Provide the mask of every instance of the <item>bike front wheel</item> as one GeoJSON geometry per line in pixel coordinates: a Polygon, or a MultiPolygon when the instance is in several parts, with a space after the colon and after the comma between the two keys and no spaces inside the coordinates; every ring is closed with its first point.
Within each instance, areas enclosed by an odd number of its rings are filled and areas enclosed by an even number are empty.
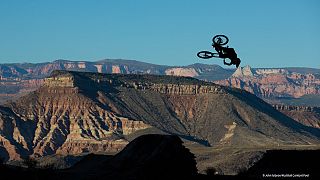
{"type": "Polygon", "coordinates": [[[219,57],[218,53],[214,53],[207,51],[201,51],[197,53],[197,55],[198,57],[203,59],[207,59],[215,57],[219,57]]]}
{"type": "Polygon", "coordinates": [[[224,35],[217,35],[213,37],[212,41],[217,44],[222,45],[224,45],[228,43],[229,41],[228,37],[224,35]]]}

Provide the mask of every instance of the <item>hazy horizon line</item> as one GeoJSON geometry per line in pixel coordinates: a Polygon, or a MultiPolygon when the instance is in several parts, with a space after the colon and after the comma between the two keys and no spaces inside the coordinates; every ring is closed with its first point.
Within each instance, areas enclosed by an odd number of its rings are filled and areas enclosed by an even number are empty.
{"type": "MultiPolygon", "coordinates": [[[[135,61],[137,62],[149,64],[161,66],[177,67],[181,67],[190,66],[195,64],[212,65],[219,66],[225,69],[235,69],[235,67],[224,67],[220,65],[216,64],[211,64],[199,62],[191,63],[193,64],[179,65],[175,65],[159,64],[148,62],[141,60],[132,59],[116,58],[103,58],[105,59],[95,60],[79,60],[61,59],[56,59],[49,61],[46,60],[41,62],[18,62],[4,63],[0,63],[2,65],[21,64],[37,64],[52,63],[56,61],[63,61],[78,62],[95,63],[101,61],[109,61],[107,60],[114,61],[118,60],[127,61],[135,61]]],[[[304,68],[319,69],[320,71],[320,67],[314,67],[298,66],[274,67],[276,66],[268,67],[255,67],[248,64],[244,65],[239,67],[251,66],[250,67],[252,68],[257,69],[264,69],[262,68],[270,69],[289,68],[304,68]]]]}

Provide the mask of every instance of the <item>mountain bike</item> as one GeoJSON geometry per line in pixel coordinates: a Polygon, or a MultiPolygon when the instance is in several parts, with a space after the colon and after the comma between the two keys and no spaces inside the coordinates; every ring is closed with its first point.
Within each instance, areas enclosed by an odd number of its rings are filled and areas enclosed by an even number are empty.
{"type": "MultiPolygon", "coordinates": [[[[213,43],[213,47],[215,45],[217,45],[221,47],[224,45],[226,45],[229,41],[228,37],[224,35],[217,35],[212,38],[213,43]]],[[[212,57],[220,58],[218,53],[214,53],[209,51],[201,51],[197,53],[197,56],[200,58],[205,59],[214,58],[212,57]]]]}

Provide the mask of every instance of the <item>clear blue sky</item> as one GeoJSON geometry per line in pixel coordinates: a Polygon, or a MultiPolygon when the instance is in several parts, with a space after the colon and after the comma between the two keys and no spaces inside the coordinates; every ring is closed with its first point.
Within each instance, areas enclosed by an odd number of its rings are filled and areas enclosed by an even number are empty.
{"type": "Polygon", "coordinates": [[[196,53],[201,50],[213,50],[211,46],[211,38],[216,34],[226,34],[230,39],[230,46],[235,48],[242,61],[242,65],[250,65],[254,67],[320,67],[320,1],[316,0],[218,0],[97,0],[0,0],[0,63],[25,62],[43,62],[61,59],[94,61],[106,58],[112,58],[133,59],[156,64],[177,65],[185,65],[199,62],[222,65],[222,60],[214,59],[205,61],[197,58],[196,53]]]}

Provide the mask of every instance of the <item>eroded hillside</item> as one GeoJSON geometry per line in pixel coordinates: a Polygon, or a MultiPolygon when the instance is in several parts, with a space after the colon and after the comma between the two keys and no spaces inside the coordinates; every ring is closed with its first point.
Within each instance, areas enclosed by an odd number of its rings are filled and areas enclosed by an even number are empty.
{"type": "Polygon", "coordinates": [[[171,76],[145,75],[131,75],[88,73],[64,71],[54,71],[50,77],[45,79],[43,87],[13,102],[8,103],[2,107],[0,112],[1,136],[1,155],[7,158],[14,159],[29,155],[38,156],[53,154],[76,154],[86,152],[116,152],[120,150],[128,143],[125,136],[138,131],[152,127],[170,134],[176,134],[188,140],[212,146],[261,146],[285,144],[310,144],[319,143],[320,130],[313,128],[307,127],[289,118],[255,96],[243,90],[229,88],[192,78],[171,76]]]}

